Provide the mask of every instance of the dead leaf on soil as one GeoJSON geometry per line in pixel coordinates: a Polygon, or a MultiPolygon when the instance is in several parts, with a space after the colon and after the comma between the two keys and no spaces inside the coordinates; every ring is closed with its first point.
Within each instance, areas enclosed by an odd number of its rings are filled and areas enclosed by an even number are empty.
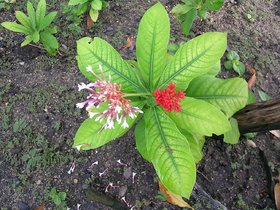
{"type": "Polygon", "coordinates": [[[278,180],[278,184],[277,182],[274,188],[275,199],[275,203],[277,208],[277,210],[280,210],[280,175],[279,173],[278,180]]]}
{"type": "Polygon", "coordinates": [[[252,75],[250,79],[248,81],[248,86],[250,90],[255,84],[256,82],[256,69],[255,69],[248,65],[246,65],[247,69],[249,70],[252,75]]]}
{"type": "Polygon", "coordinates": [[[45,210],[45,206],[43,205],[40,206],[34,209],[37,210],[45,210]]]}
{"type": "Polygon", "coordinates": [[[278,138],[280,138],[280,130],[273,130],[269,131],[269,132],[278,138]]]}
{"type": "Polygon", "coordinates": [[[127,39],[127,44],[123,46],[123,48],[133,50],[134,48],[134,40],[133,36],[128,36],[127,39]]]}
{"type": "Polygon", "coordinates": [[[159,188],[160,190],[164,195],[167,201],[172,204],[176,205],[180,207],[184,207],[189,208],[193,210],[194,210],[190,205],[183,200],[181,196],[175,194],[167,190],[161,182],[159,182],[159,188]]]}
{"type": "Polygon", "coordinates": [[[94,23],[89,14],[87,17],[87,29],[93,28],[92,27],[94,23]]]}

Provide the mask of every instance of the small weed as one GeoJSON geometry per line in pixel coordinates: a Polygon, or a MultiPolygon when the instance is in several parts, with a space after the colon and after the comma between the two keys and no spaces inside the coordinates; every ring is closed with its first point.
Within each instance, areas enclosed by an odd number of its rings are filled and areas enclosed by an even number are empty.
{"type": "Polygon", "coordinates": [[[22,118],[18,119],[18,117],[15,121],[15,123],[13,125],[13,132],[16,133],[21,131],[25,128],[26,128],[28,124],[26,120],[22,118]]]}
{"type": "Polygon", "coordinates": [[[242,76],[245,72],[245,68],[246,69],[244,64],[240,61],[240,58],[237,52],[230,50],[227,54],[227,60],[224,64],[225,68],[228,70],[232,70],[232,69],[240,75],[238,76],[242,76]]]}
{"type": "Polygon", "coordinates": [[[67,196],[66,192],[57,192],[56,188],[54,187],[53,187],[50,192],[50,196],[52,200],[56,206],[61,208],[62,209],[67,208],[66,201],[66,196],[67,196]]]}

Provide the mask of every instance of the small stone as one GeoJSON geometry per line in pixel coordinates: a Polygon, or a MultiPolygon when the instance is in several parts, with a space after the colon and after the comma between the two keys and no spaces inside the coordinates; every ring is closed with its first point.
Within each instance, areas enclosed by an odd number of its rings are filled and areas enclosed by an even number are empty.
{"type": "Polygon", "coordinates": [[[78,179],[74,179],[73,181],[75,185],[76,184],[78,183],[78,179]]]}
{"type": "Polygon", "coordinates": [[[43,182],[41,180],[37,180],[36,184],[39,185],[43,182]]]}
{"type": "Polygon", "coordinates": [[[126,193],[128,188],[127,188],[126,184],[125,186],[121,186],[119,190],[119,194],[118,192],[119,197],[123,197],[126,193]]]}
{"type": "Polygon", "coordinates": [[[18,206],[19,210],[30,210],[29,206],[25,203],[21,201],[18,203],[18,206]]]}
{"type": "Polygon", "coordinates": [[[250,140],[247,140],[247,145],[254,148],[257,148],[257,146],[254,141],[250,140]]]}
{"type": "Polygon", "coordinates": [[[25,63],[23,62],[19,62],[19,64],[23,66],[25,63]]]}
{"type": "Polygon", "coordinates": [[[125,168],[124,171],[123,176],[127,179],[131,176],[132,172],[132,167],[127,167],[129,168],[125,168]]]}

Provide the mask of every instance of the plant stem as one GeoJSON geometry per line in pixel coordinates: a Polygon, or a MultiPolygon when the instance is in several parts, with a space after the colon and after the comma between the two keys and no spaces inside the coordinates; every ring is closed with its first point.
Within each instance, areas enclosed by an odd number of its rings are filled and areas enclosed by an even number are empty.
{"type": "Polygon", "coordinates": [[[152,94],[150,93],[126,93],[124,97],[131,97],[144,96],[149,96],[152,94]]]}

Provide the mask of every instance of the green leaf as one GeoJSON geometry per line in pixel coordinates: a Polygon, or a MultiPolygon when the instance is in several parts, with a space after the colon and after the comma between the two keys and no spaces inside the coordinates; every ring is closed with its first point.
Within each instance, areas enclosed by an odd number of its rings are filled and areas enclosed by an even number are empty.
{"type": "Polygon", "coordinates": [[[163,6],[159,2],[146,12],[140,22],[138,32],[136,43],[136,55],[139,68],[142,76],[147,83],[151,90],[153,90],[153,88],[158,81],[166,64],[166,60],[167,48],[169,40],[170,34],[170,27],[169,18],[167,13],[163,6]]]}
{"type": "Polygon", "coordinates": [[[229,70],[233,69],[233,64],[232,60],[227,60],[229,61],[224,62],[224,65],[227,70],[229,70]]]}
{"type": "Polygon", "coordinates": [[[248,90],[248,96],[247,105],[256,103],[256,98],[254,94],[251,90],[248,90]]]}
{"type": "Polygon", "coordinates": [[[241,62],[237,60],[234,60],[233,63],[233,67],[234,71],[235,71],[240,75],[238,76],[243,76],[243,75],[245,72],[245,65],[241,62]]]}
{"type": "MultiPolygon", "coordinates": [[[[94,149],[100,147],[109,142],[125,134],[133,125],[136,121],[136,118],[133,119],[129,117],[127,117],[127,122],[129,126],[129,128],[123,128],[121,127],[122,125],[115,122],[114,127],[114,129],[102,129],[102,128],[106,122],[95,121],[97,117],[96,115],[95,117],[86,119],[81,125],[78,130],[76,134],[74,139],[74,143],[73,147],[82,147],[79,149],[84,150],[94,149]]],[[[135,103],[131,103],[131,105],[136,106],[141,109],[142,105],[138,102],[133,102],[135,103]]],[[[104,109],[107,107],[105,106],[104,106],[100,109],[104,109]]],[[[99,111],[94,111],[97,112],[99,111]]]]}
{"type": "Polygon", "coordinates": [[[66,198],[67,194],[64,192],[59,192],[58,195],[63,202],[66,198]]]}
{"type": "Polygon", "coordinates": [[[224,79],[215,78],[210,76],[202,76],[193,80],[190,84],[186,92],[186,95],[194,98],[203,100],[208,102],[212,104],[220,109],[225,112],[228,117],[231,117],[235,113],[244,107],[245,107],[248,99],[248,86],[245,80],[240,78],[224,79]]]}
{"type": "Polygon", "coordinates": [[[135,130],[136,147],[139,152],[144,159],[148,161],[150,161],[150,158],[147,149],[146,144],[147,146],[147,140],[148,140],[145,135],[145,124],[144,120],[142,120],[136,125],[135,130]]]}
{"type": "Polygon", "coordinates": [[[62,202],[59,196],[57,195],[56,194],[53,198],[53,200],[55,204],[55,205],[59,206],[61,203],[62,202]]]}
{"type": "Polygon", "coordinates": [[[77,41],[77,56],[78,64],[79,68],[84,75],[91,81],[95,81],[96,79],[91,72],[86,71],[87,66],[91,66],[93,70],[96,74],[100,75],[99,65],[101,65],[103,69],[105,78],[108,79],[110,74],[113,82],[118,84],[122,84],[122,92],[135,92],[135,90],[140,88],[137,77],[131,66],[124,61],[116,50],[109,44],[105,41],[97,37],[92,41],[88,36],[77,41]]]}
{"type": "Polygon", "coordinates": [[[32,35],[27,35],[29,36],[26,36],[24,41],[21,43],[21,47],[25,46],[32,42],[33,40],[33,39],[32,35]]]}
{"type": "Polygon", "coordinates": [[[230,125],[227,118],[219,109],[207,102],[189,97],[187,97],[181,101],[182,110],[179,112],[174,112],[168,113],[172,120],[176,123],[177,127],[183,130],[190,132],[207,136],[212,136],[212,134],[221,135],[230,130],[230,125]]]}
{"type": "Polygon", "coordinates": [[[91,3],[91,8],[94,10],[101,10],[102,8],[102,1],[100,0],[93,0],[91,3]]]}
{"type": "Polygon", "coordinates": [[[190,146],[190,149],[193,157],[196,163],[200,163],[199,162],[203,157],[203,151],[202,151],[205,141],[205,137],[202,135],[196,134],[192,134],[188,132],[185,130],[180,130],[182,134],[186,137],[190,146]]]}
{"type": "Polygon", "coordinates": [[[41,32],[40,34],[42,43],[50,55],[55,55],[56,53],[57,48],[58,50],[59,45],[57,40],[51,33],[45,32],[41,32]]]}
{"type": "Polygon", "coordinates": [[[53,11],[55,12],[50,12],[49,14],[45,16],[41,24],[40,30],[43,30],[50,25],[55,18],[57,14],[57,12],[53,11]]]}
{"type": "Polygon", "coordinates": [[[203,6],[203,8],[206,8],[204,9],[214,11],[218,10],[223,6],[224,0],[206,0],[206,1],[203,6]]]}
{"type": "Polygon", "coordinates": [[[68,4],[70,6],[78,5],[79,4],[83,4],[89,1],[90,0],[70,0],[68,4]]]}
{"type": "Polygon", "coordinates": [[[87,11],[88,5],[90,3],[86,2],[84,3],[79,5],[78,9],[77,10],[77,15],[80,15],[87,11]]]}
{"type": "Polygon", "coordinates": [[[99,12],[100,11],[91,9],[89,13],[91,18],[93,22],[96,22],[98,18],[99,14],[99,12]]]}
{"type": "Polygon", "coordinates": [[[33,31],[32,24],[29,19],[24,13],[20,11],[16,11],[15,14],[16,17],[19,22],[24,26],[31,32],[33,31]]]}
{"type": "Polygon", "coordinates": [[[181,15],[185,14],[194,7],[190,6],[192,5],[183,4],[179,4],[175,6],[174,6],[171,11],[171,13],[175,14],[176,15],[181,15]]]}
{"type": "Polygon", "coordinates": [[[227,54],[227,59],[230,60],[239,60],[240,58],[237,52],[232,50],[230,50],[227,54]]]}
{"type": "Polygon", "coordinates": [[[188,142],[184,135],[182,135],[174,123],[163,111],[156,107],[153,107],[145,113],[144,117],[146,130],[147,144],[147,148],[148,152],[157,174],[160,180],[165,187],[170,191],[176,194],[184,197],[189,198],[196,180],[196,170],[195,163],[192,156],[188,142]]]}
{"type": "Polygon", "coordinates": [[[219,74],[221,70],[221,64],[220,59],[210,70],[207,74],[210,75],[215,76],[219,74]]]}
{"type": "Polygon", "coordinates": [[[263,91],[259,90],[258,89],[258,93],[262,101],[267,101],[271,99],[271,97],[263,91]]]}
{"type": "Polygon", "coordinates": [[[34,31],[36,32],[33,32],[32,36],[33,42],[37,43],[40,39],[40,35],[38,31],[34,31]]]}
{"type": "Polygon", "coordinates": [[[24,26],[14,22],[4,22],[0,24],[5,28],[14,32],[22,33],[27,35],[30,34],[30,31],[24,26]]]}
{"type": "Polygon", "coordinates": [[[206,73],[219,61],[223,54],[226,48],[227,43],[226,38],[226,33],[213,32],[209,32],[195,38],[191,40],[185,44],[181,47],[179,49],[168,64],[162,74],[159,85],[160,88],[166,87],[170,82],[174,82],[177,86],[177,88],[185,90],[191,80],[206,73]]]}
{"type": "Polygon", "coordinates": [[[31,2],[29,0],[27,3],[27,13],[31,23],[34,30],[37,30],[36,23],[36,15],[35,10],[31,2]]]}
{"type": "Polygon", "coordinates": [[[232,118],[230,120],[231,127],[232,129],[224,134],[224,139],[222,140],[226,143],[231,144],[237,144],[239,142],[240,134],[238,126],[238,123],[236,119],[232,118]]]}
{"type": "Polygon", "coordinates": [[[41,29],[44,18],[46,14],[46,1],[44,0],[40,0],[37,6],[36,13],[36,23],[39,31],[41,29]]]}
{"type": "Polygon", "coordinates": [[[179,17],[179,19],[182,23],[182,30],[185,35],[188,35],[195,19],[197,14],[197,10],[194,8],[191,9],[185,14],[179,17]]]}

